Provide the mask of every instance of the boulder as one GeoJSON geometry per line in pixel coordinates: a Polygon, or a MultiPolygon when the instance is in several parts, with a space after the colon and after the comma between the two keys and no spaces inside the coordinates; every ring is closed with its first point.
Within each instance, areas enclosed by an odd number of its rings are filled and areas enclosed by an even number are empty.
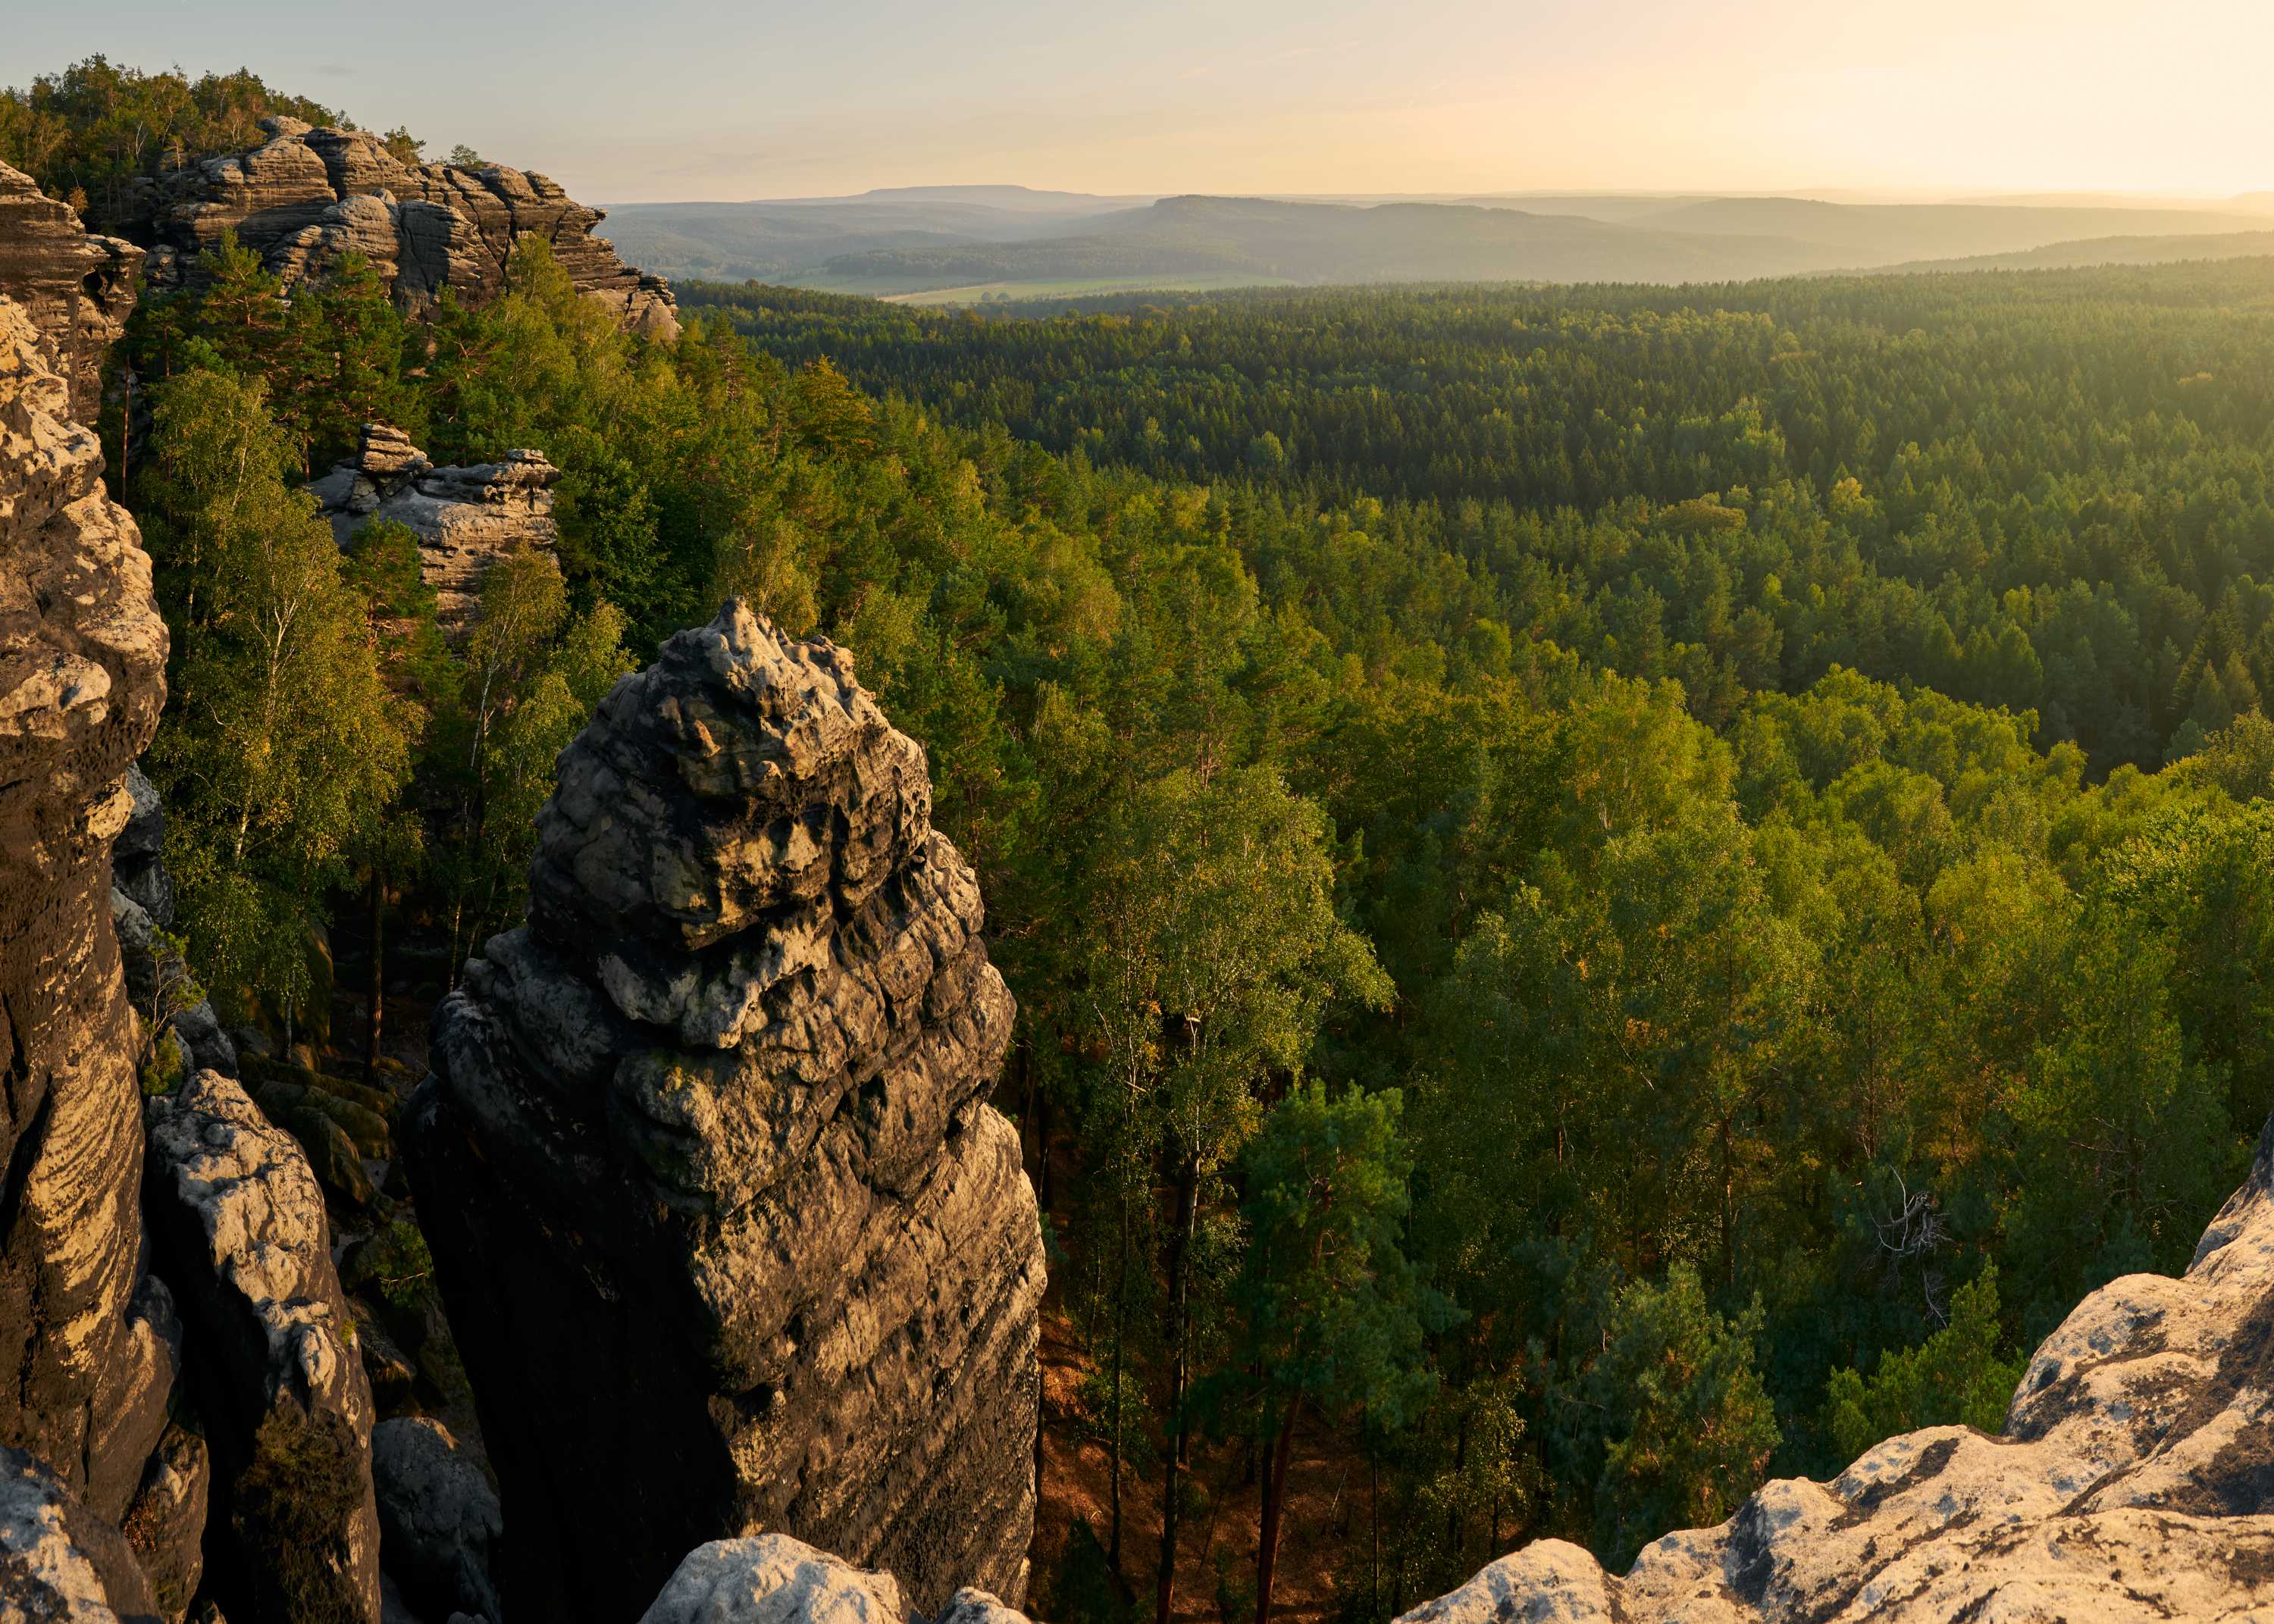
{"type": "MultiPolygon", "coordinates": [[[[72,420],[72,388],[57,368],[65,343],[43,334],[23,306],[0,297],[0,1166],[8,1169],[0,1215],[0,1440],[30,1450],[106,1521],[122,1515],[163,1425],[171,1362],[144,1280],[137,1194],[142,1160],[136,1019],[128,1000],[110,906],[112,845],[136,816],[128,770],[153,735],[163,697],[167,635],[152,600],[150,567],[132,520],[106,495],[96,436],[72,420]]],[[[22,274],[25,235],[51,232],[52,216],[20,198],[10,170],[0,176],[0,280],[22,274]]]]}
{"type": "Polygon", "coordinates": [[[204,159],[167,176],[138,183],[126,229],[150,250],[150,280],[161,287],[180,282],[190,262],[230,231],[289,284],[317,275],[349,252],[363,253],[406,312],[425,311],[448,289],[469,304],[480,304],[504,289],[513,246],[524,233],[544,238],[579,292],[606,307],[625,328],[668,341],[677,334],[676,306],[667,282],[623,265],[606,239],[591,234],[603,217],[543,176],[494,165],[405,164],[369,132],[310,128],[297,119],[264,119],[265,141],[248,149],[204,159]]]}
{"type": "Polygon", "coordinates": [[[380,1423],[373,1432],[373,1470],[382,1533],[381,1559],[412,1607],[426,1617],[443,1618],[456,1612],[498,1620],[503,1615],[492,1576],[493,1555],[501,1541],[503,1527],[499,1499],[478,1467],[460,1452],[457,1441],[440,1422],[424,1417],[405,1417],[380,1423]]]}
{"type": "Polygon", "coordinates": [[[641,1624],[907,1624],[900,1590],[892,1574],[862,1570],[783,1535],[771,1534],[706,1544],[688,1554],[641,1618],[641,1624]]]}
{"type": "Polygon", "coordinates": [[[1008,1042],[1014,1007],[981,941],[982,904],[968,865],[932,827],[923,751],[890,726],[832,644],[787,641],[739,601],[667,643],[656,666],[621,682],[560,761],[558,790],[541,815],[529,925],[493,938],[433,1018],[433,1066],[397,1132],[512,1528],[500,1588],[515,1615],[614,1620],[635,1615],[692,1545],[777,1530],[893,1572],[918,1606],[937,1609],[965,1583],[1020,1598],[1032,1526],[1037,1312],[1044,1272],[1037,1216],[1013,1129],[984,1103],[1008,1042]]]}
{"type": "Polygon", "coordinates": [[[371,1620],[379,1619],[379,1528],[371,1464],[372,1402],[333,1259],[323,1193],[295,1139],[267,1119],[237,1081],[207,1070],[176,1094],[150,1101],[146,1211],[159,1269],[172,1287],[193,1340],[192,1384],[215,1463],[207,1585],[232,1617],[275,1624],[306,1619],[371,1620]]]}
{"type": "Polygon", "coordinates": [[[38,1624],[160,1624],[160,1614],[149,1584],[123,1534],[87,1509],[44,1462],[19,1449],[0,1446],[0,1620],[38,1624]]]}
{"type": "Polygon", "coordinates": [[[461,639],[478,616],[482,582],[497,560],[527,547],[550,551],[558,544],[552,490],[561,472],[537,450],[511,450],[497,463],[437,468],[399,431],[384,425],[366,424],[358,454],[310,485],[343,546],[365,523],[392,522],[403,524],[418,536],[422,581],[436,593],[436,619],[447,635],[461,639]]]}

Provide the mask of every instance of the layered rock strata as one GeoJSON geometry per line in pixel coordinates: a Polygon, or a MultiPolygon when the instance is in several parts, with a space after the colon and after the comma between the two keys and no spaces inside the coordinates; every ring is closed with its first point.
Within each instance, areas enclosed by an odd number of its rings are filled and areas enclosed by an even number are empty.
{"type": "Polygon", "coordinates": [[[448,290],[471,305],[484,303],[505,288],[512,248],[524,234],[545,239],[580,293],[605,305],[627,329],[666,340],[677,333],[676,306],[666,281],[625,266],[605,238],[591,234],[604,215],[574,200],[546,177],[497,165],[404,164],[369,132],[319,129],[281,116],[261,121],[267,140],[245,151],[212,157],[141,184],[130,211],[151,252],[151,278],[162,287],[180,281],[189,262],[230,231],[289,284],[321,272],[348,252],[359,252],[372,264],[406,312],[425,310],[448,290]]]}
{"type": "Polygon", "coordinates": [[[144,256],[141,250],[117,238],[89,235],[69,207],[44,197],[30,177],[0,162],[0,294],[16,302],[42,337],[50,365],[68,384],[69,417],[91,424],[98,414],[103,352],[121,335],[134,304],[136,284],[144,256]]]}
{"type": "Polygon", "coordinates": [[[923,752],[889,726],[836,647],[785,641],[739,601],[667,643],[657,665],[621,683],[560,761],[558,790],[541,815],[529,924],[493,939],[433,1019],[433,1069],[402,1127],[413,1188],[501,1484],[508,1532],[501,1591],[513,1615],[618,1620],[636,1616],[689,1548],[709,1538],[779,1530],[892,1572],[921,1606],[935,1608],[967,1582],[1018,1598],[1032,1529],[1037,1308],[1043,1276],[1036,1212],[1012,1128],[983,1102],[1008,1042],[1014,1006],[981,943],[982,906],[970,868],[931,824],[923,752]]]}
{"type": "Polygon", "coordinates": [[[106,496],[95,435],[72,420],[72,388],[56,367],[60,344],[43,335],[23,306],[0,297],[0,1440],[30,1450],[101,1518],[123,1515],[163,1430],[175,1357],[169,1308],[144,1274],[137,1192],[143,1155],[136,1018],[127,1000],[110,908],[112,844],[134,813],[126,773],[156,727],[168,641],[151,595],[150,568],[132,519],[106,496]]]}
{"type": "Polygon", "coordinates": [[[215,1456],[207,1546],[209,1585],[230,1616],[286,1624],[303,1619],[378,1620],[380,1615],[379,1524],[372,1466],[373,1407],[350,1312],[337,1278],[322,1192],[294,1138],[271,1124],[235,1080],[208,1070],[174,1094],[151,1101],[147,1201],[161,1270],[174,1285],[196,1346],[192,1380],[215,1456]]]}
{"type": "Polygon", "coordinates": [[[496,463],[436,468],[400,429],[366,424],[358,455],[310,485],[343,547],[364,524],[396,522],[412,530],[418,540],[422,580],[436,592],[436,620],[448,635],[461,637],[478,614],[480,587],[496,560],[523,548],[553,549],[558,542],[552,490],[561,473],[538,450],[514,450],[496,463]]]}

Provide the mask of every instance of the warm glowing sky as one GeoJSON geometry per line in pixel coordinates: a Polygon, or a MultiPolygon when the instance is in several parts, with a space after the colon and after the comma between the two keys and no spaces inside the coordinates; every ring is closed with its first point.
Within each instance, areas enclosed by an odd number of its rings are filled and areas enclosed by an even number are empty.
{"type": "Polygon", "coordinates": [[[2274,0],[1177,0],[1099,8],[1063,0],[802,0],[794,6],[705,0],[463,0],[456,5],[314,7],[301,0],[123,0],[79,7],[14,0],[0,49],[0,82],[17,83],[95,50],[141,66],[250,67],[376,127],[406,123],[438,152],[456,140],[553,177],[592,200],[809,196],[894,184],[1006,182],[1096,192],[1445,192],[1569,188],[1702,190],[2159,191],[2214,196],[2274,187],[2274,0]]]}

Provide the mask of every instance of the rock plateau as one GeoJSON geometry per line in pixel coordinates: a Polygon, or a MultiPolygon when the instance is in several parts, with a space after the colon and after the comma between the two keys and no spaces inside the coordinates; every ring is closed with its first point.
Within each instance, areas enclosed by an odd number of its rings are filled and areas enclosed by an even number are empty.
{"type": "Polygon", "coordinates": [[[204,159],[138,186],[126,229],[150,250],[150,280],[161,288],[179,282],[191,261],[230,232],[289,284],[319,274],[350,251],[363,253],[407,312],[425,310],[449,289],[469,305],[485,303],[505,288],[513,245],[525,234],[546,240],[580,294],[605,304],[628,329],[666,340],[677,332],[676,307],[667,282],[623,265],[606,239],[591,235],[603,215],[573,199],[546,177],[498,165],[405,164],[369,132],[316,128],[280,116],[262,121],[267,141],[243,151],[204,159]]]}

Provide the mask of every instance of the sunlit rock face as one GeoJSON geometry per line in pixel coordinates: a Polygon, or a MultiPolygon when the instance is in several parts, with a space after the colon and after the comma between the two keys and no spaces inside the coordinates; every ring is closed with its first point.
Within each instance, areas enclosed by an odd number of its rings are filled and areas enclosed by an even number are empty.
{"type": "Polygon", "coordinates": [[[92,425],[99,411],[102,358],[109,345],[120,336],[135,304],[136,282],[143,260],[142,250],[117,238],[88,234],[69,207],[43,196],[30,177],[0,162],[0,294],[15,302],[41,337],[50,367],[67,385],[68,417],[92,425]]]}
{"type": "MultiPolygon", "coordinates": [[[[163,698],[167,635],[152,598],[150,566],[132,519],[106,495],[96,436],[72,418],[69,327],[44,332],[26,305],[0,297],[0,1440],[31,1451],[97,1515],[115,1522],[124,1512],[162,1432],[178,1346],[169,1307],[143,1274],[138,1198],[143,1147],[135,1018],[128,1001],[110,908],[112,845],[134,814],[127,771],[154,731],[163,698]]],[[[17,222],[0,213],[0,264],[21,264],[17,222]]]]}
{"type": "Polygon", "coordinates": [[[434,1019],[434,1072],[409,1113],[411,1179],[504,1495],[503,1603],[511,1614],[614,1620],[639,1616],[689,1549],[709,1539],[780,1530],[892,1575],[918,1607],[933,1612],[965,1583],[1020,1598],[1032,1526],[1037,1309],[1043,1277],[1037,1214],[1012,1128],[984,1102],[1008,1043],[1014,1006],[981,943],[982,904],[969,866],[932,826],[923,751],[892,728],[831,643],[788,642],[738,601],[709,625],[673,637],[655,666],[621,683],[560,761],[558,790],[541,816],[529,924],[493,940],[434,1019]]]}
{"type": "Polygon", "coordinates": [[[523,548],[551,551],[559,541],[552,493],[561,471],[538,450],[513,450],[495,463],[436,468],[400,429],[367,423],[357,454],[310,486],[343,546],[366,524],[392,522],[405,525],[418,538],[422,579],[434,591],[437,622],[452,640],[461,639],[478,616],[480,591],[491,566],[523,548]]]}
{"type": "Polygon", "coordinates": [[[513,246],[523,234],[545,239],[580,293],[608,308],[624,328],[666,340],[677,333],[676,306],[667,282],[624,265],[606,239],[591,234],[603,214],[574,200],[546,177],[497,165],[404,164],[369,132],[316,128],[280,116],[261,121],[267,141],[245,151],[208,158],[137,186],[129,229],[149,246],[152,282],[172,286],[185,275],[189,263],[230,231],[289,284],[318,274],[350,252],[363,254],[405,311],[425,311],[448,289],[469,304],[483,304],[504,289],[513,246]]]}

